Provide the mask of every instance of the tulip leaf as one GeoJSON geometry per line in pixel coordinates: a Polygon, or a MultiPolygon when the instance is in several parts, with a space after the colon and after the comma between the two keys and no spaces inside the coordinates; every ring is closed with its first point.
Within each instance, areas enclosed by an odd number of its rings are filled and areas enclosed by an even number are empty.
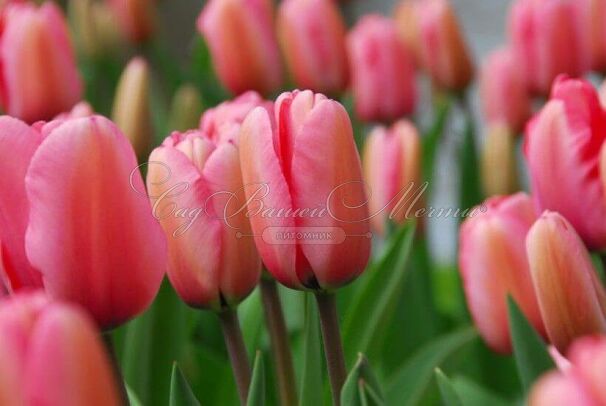
{"type": "Polygon", "coordinates": [[[169,406],[199,406],[200,404],[196,398],[189,384],[176,363],[174,363],[172,373],[170,388],[170,395],[169,406]]]}
{"type": "Polygon", "coordinates": [[[348,376],[343,386],[341,393],[341,405],[358,406],[368,405],[381,406],[385,404],[380,386],[377,379],[371,369],[367,359],[363,354],[358,354],[358,360],[348,376]]]}
{"type": "Polygon", "coordinates": [[[466,121],[462,142],[460,146],[458,161],[461,165],[460,172],[460,210],[470,209],[482,201],[480,170],[478,159],[478,152],[476,147],[475,132],[475,128],[471,108],[467,99],[463,95],[461,103],[465,111],[466,121]]]}
{"type": "Polygon", "coordinates": [[[247,402],[247,406],[265,406],[265,393],[266,389],[265,378],[265,373],[263,359],[261,351],[257,351],[254,364],[247,402]]]}
{"type": "Polygon", "coordinates": [[[434,372],[443,403],[446,406],[462,406],[463,404],[451,382],[447,376],[437,367],[434,372]]]}
{"type": "Polygon", "coordinates": [[[300,389],[300,393],[299,406],[317,406],[323,404],[322,390],[318,389],[323,387],[323,363],[319,321],[318,315],[311,296],[307,293],[305,301],[305,321],[303,371],[300,389]]]}
{"type": "Polygon", "coordinates": [[[507,406],[513,404],[514,402],[506,400],[495,394],[466,377],[462,376],[456,376],[451,381],[462,403],[466,406],[483,406],[487,405],[496,406],[507,406]]]}
{"type": "Polygon", "coordinates": [[[430,129],[424,134],[422,147],[423,149],[423,168],[424,180],[429,182],[429,187],[431,190],[435,164],[435,160],[440,141],[444,132],[444,129],[447,122],[452,103],[451,98],[445,95],[439,95],[434,103],[435,118],[430,129]]]}
{"type": "Polygon", "coordinates": [[[128,399],[130,406],[142,406],[142,404],[139,399],[135,392],[126,384],[125,385],[128,399]]]}
{"type": "Polygon", "coordinates": [[[518,306],[512,298],[508,296],[508,303],[509,323],[514,355],[516,362],[519,377],[526,392],[530,389],[534,381],[546,371],[555,367],[554,363],[547,350],[544,342],[528,321],[518,306]]]}

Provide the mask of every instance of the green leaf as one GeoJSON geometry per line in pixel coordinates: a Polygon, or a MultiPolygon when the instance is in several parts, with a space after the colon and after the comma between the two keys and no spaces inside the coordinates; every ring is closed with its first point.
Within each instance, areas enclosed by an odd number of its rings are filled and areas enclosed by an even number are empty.
{"type": "Polygon", "coordinates": [[[200,404],[193,393],[189,384],[176,363],[174,363],[172,373],[170,389],[170,395],[169,406],[195,406],[200,404]]]}
{"type": "Polygon", "coordinates": [[[463,405],[451,382],[442,371],[438,367],[434,371],[439,390],[442,398],[443,404],[446,406],[461,406],[463,405]]]}
{"type": "Polygon", "coordinates": [[[375,264],[371,266],[366,271],[369,275],[364,285],[350,304],[343,325],[343,343],[346,357],[351,360],[359,352],[368,353],[371,346],[380,349],[385,332],[384,326],[388,326],[395,312],[397,303],[401,295],[407,273],[407,265],[416,227],[414,222],[409,222],[395,234],[390,247],[386,251],[385,255],[375,264]]]}
{"type": "Polygon", "coordinates": [[[460,206],[461,210],[470,209],[482,201],[480,170],[478,159],[478,152],[476,147],[475,130],[473,119],[473,115],[467,101],[463,101],[462,104],[465,111],[466,119],[466,123],[462,141],[460,148],[458,161],[461,165],[460,172],[460,206]]]}
{"type": "Polygon", "coordinates": [[[429,181],[429,189],[431,189],[434,172],[435,160],[437,154],[438,146],[444,132],[444,128],[448,118],[452,103],[450,96],[441,96],[434,102],[435,119],[430,129],[424,134],[422,147],[423,149],[423,172],[425,181],[429,181]]]}
{"type": "Polygon", "coordinates": [[[247,406],[265,406],[265,373],[263,359],[261,351],[257,351],[255,359],[249,391],[247,402],[247,406]]]}
{"type": "Polygon", "coordinates": [[[496,406],[507,406],[513,403],[504,399],[466,377],[462,376],[457,376],[452,379],[452,384],[460,399],[465,406],[483,406],[487,405],[496,406]]]}
{"type": "Polygon", "coordinates": [[[520,379],[526,392],[530,389],[534,381],[545,372],[555,367],[554,363],[547,351],[545,344],[526,318],[513,299],[508,296],[509,323],[514,355],[520,379]]]}
{"type": "Polygon", "coordinates": [[[300,389],[300,393],[299,406],[318,406],[322,404],[323,400],[322,392],[323,382],[323,363],[318,314],[314,305],[311,294],[306,294],[305,303],[305,321],[303,371],[300,389]]]}
{"type": "Polygon", "coordinates": [[[432,341],[416,352],[391,378],[388,383],[386,393],[387,404],[392,405],[416,405],[431,382],[434,369],[444,362],[447,358],[477,337],[477,332],[471,326],[440,337],[432,341]]]}
{"type": "Polygon", "coordinates": [[[126,390],[128,399],[130,406],[143,406],[136,394],[126,383],[126,390]]]}
{"type": "Polygon", "coordinates": [[[384,404],[384,401],[381,388],[366,358],[363,354],[359,354],[357,362],[351,371],[344,384],[341,393],[341,405],[352,406],[374,405],[379,406],[384,404]]]}

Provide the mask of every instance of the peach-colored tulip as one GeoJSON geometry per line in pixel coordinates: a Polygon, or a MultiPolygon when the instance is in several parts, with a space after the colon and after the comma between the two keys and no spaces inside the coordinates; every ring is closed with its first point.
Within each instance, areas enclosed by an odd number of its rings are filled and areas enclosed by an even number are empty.
{"type": "Polygon", "coordinates": [[[250,113],[242,126],[240,144],[243,177],[248,200],[248,210],[256,243],[264,263],[275,278],[287,286],[298,289],[329,289],[341,286],[357,277],[364,269],[369,258],[370,249],[368,213],[360,163],[348,114],[339,103],[308,91],[281,94],[275,105],[275,123],[265,109],[257,108],[250,113]]]}
{"type": "Polygon", "coordinates": [[[369,188],[369,206],[371,217],[371,224],[374,230],[381,234],[385,234],[385,223],[390,216],[395,223],[400,223],[414,215],[414,210],[419,207],[421,200],[419,193],[421,178],[421,145],[419,135],[413,124],[405,120],[397,121],[390,129],[381,126],[374,129],[369,136],[365,147],[363,160],[365,179],[369,188]]]}
{"type": "Polygon", "coordinates": [[[606,222],[596,220],[606,218],[606,206],[599,171],[599,157],[600,149],[606,137],[606,113],[601,107],[595,90],[591,84],[585,81],[560,77],[555,83],[550,100],[533,120],[527,125],[525,144],[525,154],[529,169],[534,200],[539,212],[546,210],[557,211],[567,218],[590,248],[606,248],[606,222]]]}
{"type": "Polygon", "coordinates": [[[584,30],[586,45],[589,50],[590,55],[591,69],[601,72],[606,71],[606,26],[603,21],[606,21],[606,2],[603,0],[573,0],[579,14],[580,23],[584,30]]]}
{"type": "Polygon", "coordinates": [[[245,210],[239,210],[245,203],[238,147],[238,132],[245,113],[254,107],[267,104],[254,93],[244,95],[232,102],[225,103],[206,113],[202,120],[202,130],[183,133],[175,132],[158,148],[153,151],[150,157],[147,182],[156,217],[160,220],[168,240],[170,261],[168,271],[169,279],[182,299],[191,306],[219,310],[223,307],[236,305],[254,289],[260,277],[261,265],[245,210]]]}
{"type": "Polygon", "coordinates": [[[32,159],[25,180],[30,209],[25,251],[33,266],[42,273],[45,289],[53,297],[78,303],[88,310],[102,328],[110,328],[121,324],[145,310],[153,300],[160,286],[166,267],[166,243],[159,224],[153,217],[133,150],[127,139],[112,122],[100,116],[52,122],[41,127],[43,140],[32,159]]]}
{"type": "Polygon", "coordinates": [[[524,192],[506,197],[493,197],[484,202],[483,206],[474,210],[474,216],[466,219],[461,228],[460,234],[459,263],[468,306],[481,335],[491,348],[496,351],[505,353],[511,351],[511,340],[509,332],[506,299],[508,294],[512,296],[532,324],[540,333],[544,334],[544,329],[533,287],[524,244],[526,235],[536,217],[530,198],[524,192]]]}
{"type": "Polygon", "coordinates": [[[523,71],[513,52],[508,47],[491,53],[482,66],[480,82],[480,91],[484,115],[487,121],[493,124],[506,125],[512,131],[516,133],[522,130],[531,113],[531,97],[527,90],[523,71]]]}
{"type": "Polygon", "coordinates": [[[281,60],[278,43],[274,30],[272,2],[268,0],[208,0],[198,20],[198,29],[205,38],[210,49],[215,69],[223,85],[236,95],[249,90],[255,90],[263,94],[268,94],[278,89],[282,83],[283,77],[281,60]]]}
{"type": "Polygon", "coordinates": [[[0,32],[0,102],[5,112],[30,123],[40,120],[48,120],[60,113],[70,109],[81,99],[82,86],[65,21],[59,7],[52,2],[47,2],[39,8],[32,4],[10,4],[4,11],[4,23],[0,22],[0,26],[5,25],[0,32]]]}
{"type": "Polygon", "coordinates": [[[606,293],[594,270],[588,251],[570,223],[558,213],[546,211],[534,224],[527,235],[526,245],[533,283],[541,312],[550,341],[562,354],[566,354],[569,345],[574,339],[583,335],[606,332],[606,293]]]}
{"type": "Polygon", "coordinates": [[[337,95],[345,89],[348,81],[348,64],[345,41],[346,29],[345,24],[337,6],[333,0],[286,0],[281,3],[279,10],[277,26],[283,52],[290,71],[296,85],[302,88],[324,93],[337,95]]]}
{"type": "Polygon", "coordinates": [[[560,74],[568,74],[574,76],[581,76],[589,66],[589,51],[583,38],[582,27],[577,16],[574,3],[578,0],[517,0],[512,7],[509,18],[509,34],[516,57],[523,69],[527,85],[531,91],[547,95],[555,78],[560,74]]]}
{"type": "Polygon", "coordinates": [[[421,66],[421,44],[418,8],[419,6],[419,1],[415,0],[401,0],[396,7],[394,11],[394,19],[398,29],[400,36],[410,51],[412,52],[416,66],[421,66]]]}
{"type": "Polygon", "coordinates": [[[450,90],[464,90],[473,79],[474,67],[472,59],[455,14],[448,0],[425,0],[419,3],[418,10],[421,44],[421,57],[423,66],[437,86],[450,90]]]}
{"type": "Polygon", "coordinates": [[[109,406],[121,404],[120,394],[108,355],[104,349],[95,326],[88,316],[78,308],[58,302],[50,302],[40,293],[34,294],[22,294],[0,301],[0,356],[3,361],[0,365],[0,405],[58,405],[67,406],[88,405],[109,406]]]}
{"type": "Polygon", "coordinates": [[[108,0],[110,7],[118,21],[123,32],[131,42],[138,43],[146,41],[153,35],[155,28],[155,7],[154,0],[108,0]]]}

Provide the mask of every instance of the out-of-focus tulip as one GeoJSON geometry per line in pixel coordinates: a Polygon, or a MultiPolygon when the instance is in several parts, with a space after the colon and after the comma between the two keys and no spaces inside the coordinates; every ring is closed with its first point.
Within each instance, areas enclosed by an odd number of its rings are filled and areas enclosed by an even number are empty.
{"type": "Polygon", "coordinates": [[[466,219],[461,228],[460,235],[459,262],[465,293],[470,311],[483,339],[496,351],[505,353],[511,351],[511,340],[509,332],[506,297],[511,295],[531,323],[540,333],[544,334],[544,328],[533,287],[524,244],[526,235],[536,217],[530,198],[524,192],[506,197],[493,197],[483,203],[484,211],[481,207],[474,209],[474,216],[466,219]]]}
{"type": "Polygon", "coordinates": [[[515,133],[521,131],[531,114],[531,99],[525,83],[524,76],[520,63],[516,59],[514,53],[509,49],[502,49],[492,52],[483,64],[481,72],[480,87],[484,116],[489,123],[496,123],[508,126],[515,133]]]}
{"type": "Polygon", "coordinates": [[[515,136],[510,129],[503,125],[497,124],[489,127],[485,139],[481,157],[482,178],[483,188],[486,196],[511,194],[518,189],[517,172],[515,150],[515,136]]]}
{"type": "Polygon", "coordinates": [[[58,114],[71,108],[80,100],[82,92],[82,83],[76,67],[76,63],[64,18],[58,6],[51,2],[47,2],[39,8],[31,4],[9,4],[4,11],[4,27],[0,34],[0,101],[5,112],[10,115],[31,123],[40,120],[48,120],[58,114]]]}
{"type": "Polygon", "coordinates": [[[419,1],[415,0],[401,0],[396,7],[394,13],[394,17],[400,36],[413,55],[416,66],[421,66],[421,51],[419,19],[418,8],[419,1]]]}
{"type": "Polygon", "coordinates": [[[268,94],[278,89],[283,81],[283,76],[280,52],[274,28],[272,3],[268,0],[208,0],[198,20],[198,29],[205,38],[210,49],[215,69],[224,86],[234,93],[239,94],[249,90],[254,90],[264,94],[268,94]]]}
{"type": "Polygon", "coordinates": [[[149,153],[151,146],[153,135],[151,123],[150,102],[149,98],[150,80],[150,73],[148,63],[143,59],[138,57],[131,60],[123,72],[117,87],[113,108],[112,117],[116,124],[123,132],[130,141],[139,159],[143,160],[149,153]]]}
{"type": "Polygon", "coordinates": [[[146,42],[153,34],[155,29],[155,5],[153,0],[108,0],[108,3],[119,23],[124,34],[131,42],[136,43],[146,42]]]}
{"type": "Polygon", "coordinates": [[[474,67],[472,59],[455,14],[448,0],[424,0],[418,4],[419,27],[421,40],[421,54],[422,64],[429,74],[436,85],[449,90],[464,90],[473,79],[474,67]]]}
{"type": "Polygon", "coordinates": [[[598,94],[602,108],[605,109],[606,109],[606,81],[604,81],[600,86],[598,92],[598,94]]]}
{"type": "Polygon", "coordinates": [[[113,14],[106,3],[96,2],[93,0],[70,0],[68,7],[69,17],[78,51],[83,55],[92,58],[110,54],[117,49],[122,38],[120,31],[115,29],[115,19],[113,14]]]}
{"type": "Polygon", "coordinates": [[[286,0],[281,3],[279,10],[277,26],[279,36],[286,61],[295,83],[298,87],[328,94],[338,94],[344,90],[348,81],[348,63],[345,44],[346,28],[338,7],[332,0],[286,0]]]}
{"type": "Polygon", "coordinates": [[[574,4],[577,8],[578,16],[581,26],[584,30],[586,45],[589,51],[591,68],[596,71],[602,72],[606,71],[606,26],[603,21],[606,21],[606,3],[602,0],[573,0],[574,4]]]}
{"type": "Polygon", "coordinates": [[[557,211],[567,218],[590,248],[606,248],[606,222],[595,220],[606,218],[606,206],[599,171],[599,158],[600,148],[606,138],[606,113],[601,107],[595,90],[591,84],[584,81],[560,77],[555,83],[550,100],[528,125],[525,142],[525,153],[528,164],[534,200],[539,212],[546,210],[557,211]]]}
{"type": "Polygon", "coordinates": [[[203,112],[203,104],[201,96],[196,87],[190,84],[185,84],[178,89],[173,97],[169,117],[169,128],[175,131],[185,131],[191,128],[195,128],[199,122],[201,113],[203,112]]]}
{"type": "Polygon", "coordinates": [[[384,235],[387,218],[391,216],[396,223],[401,223],[420,205],[421,201],[418,190],[421,186],[421,146],[418,132],[412,123],[402,120],[395,123],[391,128],[377,127],[371,133],[365,146],[363,159],[365,179],[370,189],[369,207],[371,216],[371,225],[376,232],[384,235]]]}
{"type": "Polygon", "coordinates": [[[545,325],[550,341],[562,354],[566,354],[569,345],[575,338],[585,335],[606,332],[606,293],[594,270],[588,251],[570,223],[558,213],[546,211],[535,223],[528,233],[526,245],[533,283],[545,325]]]}
{"type": "Polygon", "coordinates": [[[199,130],[186,133],[174,133],[158,148],[151,153],[147,182],[156,217],[160,220],[168,239],[170,261],[168,271],[169,279],[182,299],[191,306],[219,310],[226,306],[236,305],[254,289],[260,277],[261,265],[245,210],[239,210],[245,203],[238,148],[234,139],[215,142],[199,130]]]}
{"type": "Polygon", "coordinates": [[[103,329],[117,326],[145,310],[154,298],[160,286],[166,267],[166,242],[160,226],[153,216],[133,150],[127,139],[112,122],[99,116],[48,123],[40,129],[44,139],[31,160],[25,181],[29,205],[29,224],[26,235],[26,251],[33,267],[42,273],[45,289],[52,297],[78,303],[88,310],[103,329]]]}
{"type": "Polygon", "coordinates": [[[376,15],[370,15],[361,19],[349,34],[347,40],[350,60],[351,84],[355,100],[355,106],[358,116],[362,119],[368,121],[381,121],[390,122],[413,112],[415,105],[416,89],[413,56],[399,36],[394,22],[387,18],[376,15]]]}
{"type": "Polygon", "coordinates": [[[523,69],[527,85],[531,91],[542,94],[547,94],[555,78],[560,74],[568,74],[572,76],[581,76],[589,66],[589,51],[577,16],[574,4],[577,0],[517,0],[512,7],[509,18],[509,34],[516,57],[523,69]]]}
{"type": "Polygon", "coordinates": [[[339,103],[310,91],[283,93],[278,99],[275,108],[275,126],[270,114],[264,108],[257,108],[250,113],[242,126],[240,144],[243,179],[248,200],[248,212],[259,252],[270,273],[280,282],[295,289],[333,289],[348,283],[363,271],[369,258],[370,249],[368,212],[360,162],[348,114],[339,103]]]}
{"type": "Polygon", "coordinates": [[[86,314],[79,309],[59,302],[50,302],[41,294],[22,294],[0,301],[0,355],[3,361],[0,367],[0,405],[63,405],[67,406],[86,405],[121,405],[120,395],[109,358],[102,345],[96,327],[86,314]]]}

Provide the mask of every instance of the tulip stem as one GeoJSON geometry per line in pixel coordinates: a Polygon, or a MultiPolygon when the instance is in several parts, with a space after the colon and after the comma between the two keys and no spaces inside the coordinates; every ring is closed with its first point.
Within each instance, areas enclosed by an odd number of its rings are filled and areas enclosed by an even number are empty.
{"type": "Polygon", "coordinates": [[[247,404],[248,393],[251,377],[251,370],[249,360],[243,339],[236,311],[233,309],[229,308],[219,313],[218,314],[223,332],[225,342],[228,352],[241,403],[243,405],[247,404]]]}
{"type": "Polygon", "coordinates": [[[128,405],[130,404],[128,395],[125,383],[120,366],[117,356],[111,332],[103,332],[102,336],[111,365],[113,372],[114,377],[116,380],[117,386],[124,405],[128,405]]]}
{"type": "Polygon", "coordinates": [[[346,378],[346,370],[336,305],[336,299],[334,293],[318,292],[315,295],[319,310],[324,347],[327,365],[332,390],[333,406],[340,406],[340,392],[346,378]]]}
{"type": "Polygon", "coordinates": [[[267,327],[270,335],[271,348],[276,366],[276,372],[280,395],[281,405],[286,406],[295,405],[297,401],[296,388],[292,358],[288,340],[288,334],[276,282],[272,277],[261,277],[260,287],[267,327]]]}

